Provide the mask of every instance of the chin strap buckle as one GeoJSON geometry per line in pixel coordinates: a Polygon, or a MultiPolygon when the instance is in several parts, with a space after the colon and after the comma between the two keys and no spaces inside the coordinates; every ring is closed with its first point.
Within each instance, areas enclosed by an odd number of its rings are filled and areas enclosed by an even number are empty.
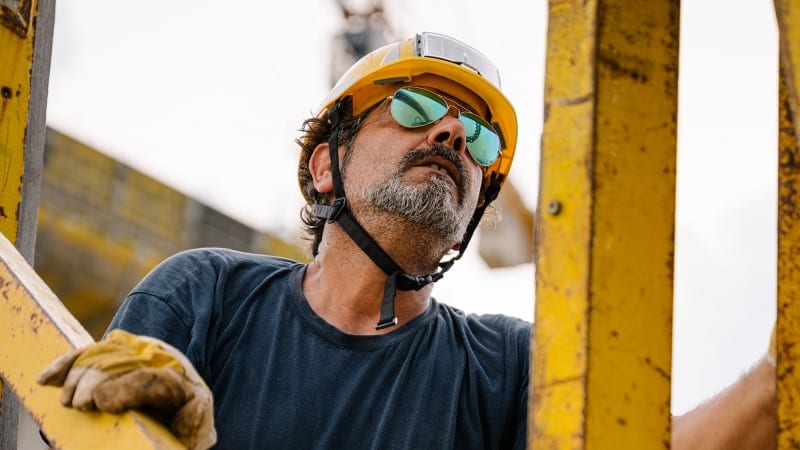
{"type": "Polygon", "coordinates": [[[346,204],[346,197],[340,197],[335,199],[330,206],[330,210],[328,219],[328,223],[332,223],[336,221],[336,220],[345,208],[346,204]]]}
{"type": "Polygon", "coordinates": [[[401,273],[397,281],[397,288],[401,290],[419,290],[428,284],[438,281],[442,277],[441,273],[431,274],[423,276],[419,276],[401,273]]]}
{"type": "Polygon", "coordinates": [[[388,327],[395,326],[398,322],[398,321],[397,317],[391,317],[390,319],[386,320],[382,320],[378,322],[376,326],[376,330],[381,330],[388,327]]]}
{"type": "Polygon", "coordinates": [[[314,216],[327,219],[328,224],[335,222],[344,210],[346,206],[346,198],[344,197],[337,198],[329,205],[313,204],[313,212],[314,216]]]}

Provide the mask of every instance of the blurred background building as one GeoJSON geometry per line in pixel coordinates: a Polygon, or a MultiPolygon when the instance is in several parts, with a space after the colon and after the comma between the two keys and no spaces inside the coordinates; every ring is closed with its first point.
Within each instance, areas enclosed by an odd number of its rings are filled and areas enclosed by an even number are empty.
{"type": "Polygon", "coordinates": [[[216,246],[251,252],[273,254],[302,260],[306,258],[300,242],[291,242],[266,232],[252,228],[191,197],[108,156],[56,130],[47,130],[34,269],[94,337],[99,339],[125,296],[144,275],[162,260],[179,251],[197,247],[216,246]]]}

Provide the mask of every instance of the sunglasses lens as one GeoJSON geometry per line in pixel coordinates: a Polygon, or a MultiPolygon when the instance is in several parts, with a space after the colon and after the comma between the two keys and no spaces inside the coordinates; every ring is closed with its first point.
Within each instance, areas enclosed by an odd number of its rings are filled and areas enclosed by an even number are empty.
{"type": "MultiPolygon", "coordinates": [[[[404,127],[411,128],[426,126],[439,120],[447,113],[449,107],[443,98],[433,92],[424,89],[412,87],[405,87],[397,90],[392,98],[390,107],[393,118],[404,127]]],[[[497,159],[500,153],[500,139],[490,124],[480,117],[470,112],[462,112],[459,117],[465,128],[466,134],[467,148],[474,160],[483,166],[489,166],[497,159]]]]}
{"type": "Polygon", "coordinates": [[[488,166],[495,162],[500,153],[500,141],[499,137],[488,123],[480,117],[468,112],[464,112],[459,116],[465,128],[467,145],[467,149],[475,160],[482,166],[488,166]]]}
{"type": "Polygon", "coordinates": [[[432,123],[440,119],[446,114],[448,107],[442,98],[432,92],[426,90],[410,87],[402,88],[395,92],[391,102],[391,113],[394,119],[400,124],[409,128],[414,128],[424,126],[432,123]]]}

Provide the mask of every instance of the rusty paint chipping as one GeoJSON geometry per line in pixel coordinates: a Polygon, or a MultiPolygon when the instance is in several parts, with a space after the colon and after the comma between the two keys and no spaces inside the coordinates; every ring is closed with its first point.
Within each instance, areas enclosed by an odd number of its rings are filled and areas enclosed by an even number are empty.
{"type": "Polygon", "coordinates": [[[31,16],[32,4],[32,0],[0,0],[0,21],[20,37],[25,39],[28,33],[31,16]]]}

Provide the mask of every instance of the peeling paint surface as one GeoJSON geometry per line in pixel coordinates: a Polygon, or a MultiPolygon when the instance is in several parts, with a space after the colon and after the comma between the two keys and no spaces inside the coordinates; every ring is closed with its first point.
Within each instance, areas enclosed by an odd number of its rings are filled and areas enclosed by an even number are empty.
{"type": "Polygon", "coordinates": [[[26,410],[31,413],[57,449],[102,449],[111,447],[121,449],[145,449],[149,448],[172,449],[182,448],[176,439],[161,425],[146,417],[133,413],[118,415],[79,412],[59,405],[60,388],[38,386],[35,378],[47,364],[58,356],[76,347],[91,344],[92,338],[41,280],[11,242],[16,240],[22,189],[26,135],[29,119],[34,32],[27,27],[37,19],[30,12],[37,10],[34,0],[0,0],[0,324],[0,374],[26,410]]]}
{"type": "MultiPolygon", "coordinates": [[[[31,0],[0,0],[0,215],[0,232],[16,242],[18,221],[16,217],[9,221],[3,212],[13,204],[15,210],[21,199],[24,148],[30,96],[30,77],[33,59],[33,36],[27,36],[29,17],[20,18],[20,15],[30,16],[31,0]],[[17,181],[9,183],[9,176],[17,181]],[[24,8],[27,2],[27,14],[24,8]]],[[[5,365],[14,360],[3,357],[1,364],[5,365]]],[[[0,380],[0,391],[3,387],[3,380],[0,380]]],[[[3,325],[9,322],[2,320],[3,325]]],[[[7,302],[5,290],[4,297],[7,302]]]]}
{"type": "Polygon", "coordinates": [[[13,31],[20,37],[24,39],[27,35],[30,24],[32,3],[32,0],[0,0],[0,21],[13,31]]]}
{"type": "Polygon", "coordinates": [[[536,304],[528,446],[539,449],[643,449],[670,445],[670,405],[674,231],[679,10],[678,1],[622,1],[550,2],[543,143],[536,234],[536,304]],[[558,214],[548,213],[548,205],[559,204],[558,214]]]}
{"type": "Polygon", "coordinates": [[[30,76],[33,60],[33,34],[27,35],[27,22],[31,18],[26,16],[25,33],[20,37],[19,29],[9,25],[8,16],[30,15],[32,4],[31,0],[2,0],[0,7],[3,19],[0,23],[7,26],[0,26],[0,231],[14,242],[17,234],[17,217],[9,217],[5,212],[18,210],[22,185],[24,148],[27,129],[31,80],[30,76]]]}
{"type": "Polygon", "coordinates": [[[775,5],[780,31],[779,138],[778,179],[778,278],[776,335],[777,341],[777,360],[778,434],[778,449],[800,449],[800,373],[795,367],[800,359],[800,258],[800,209],[798,209],[800,190],[800,112],[798,108],[798,100],[800,53],[800,10],[796,8],[796,2],[776,0],[775,5]]]}

